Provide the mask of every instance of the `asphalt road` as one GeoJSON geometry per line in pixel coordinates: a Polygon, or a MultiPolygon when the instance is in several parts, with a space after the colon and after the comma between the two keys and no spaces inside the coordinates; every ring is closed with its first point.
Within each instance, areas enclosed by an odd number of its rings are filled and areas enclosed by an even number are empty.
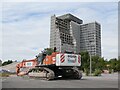
{"type": "Polygon", "coordinates": [[[118,75],[117,73],[115,74],[105,74],[99,77],[89,77],[83,76],[82,80],[69,80],[61,79],[49,81],[42,80],[36,79],[23,78],[21,77],[13,76],[6,78],[2,78],[2,88],[118,88],[118,75]]]}

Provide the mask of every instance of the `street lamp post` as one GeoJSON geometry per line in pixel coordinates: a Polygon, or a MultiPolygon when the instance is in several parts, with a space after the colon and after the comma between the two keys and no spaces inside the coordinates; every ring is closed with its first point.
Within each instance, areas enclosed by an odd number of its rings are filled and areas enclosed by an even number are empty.
{"type": "Polygon", "coordinates": [[[92,48],[91,50],[91,41],[90,44],[90,53],[89,51],[90,59],[90,75],[92,75],[92,66],[91,55],[92,55],[91,52],[92,48]]]}
{"type": "Polygon", "coordinates": [[[91,52],[90,54],[90,75],[92,75],[92,70],[91,59],[91,52]]]}

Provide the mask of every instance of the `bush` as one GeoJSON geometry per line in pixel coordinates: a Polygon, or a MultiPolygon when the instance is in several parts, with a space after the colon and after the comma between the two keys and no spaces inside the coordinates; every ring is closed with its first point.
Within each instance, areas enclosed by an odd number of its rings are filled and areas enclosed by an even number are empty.
{"type": "Polygon", "coordinates": [[[95,69],[94,76],[101,76],[101,70],[99,69],[95,69]]]}
{"type": "Polygon", "coordinates": [[[112,72],[112,69],[109,69],[109,74],[113,73],[112,72]]]}
{"type": "Polygon", "coordinates": [[[87,68],[85,71],[86,76],[90,75],[89,74],[89,70],[87,68]]]}

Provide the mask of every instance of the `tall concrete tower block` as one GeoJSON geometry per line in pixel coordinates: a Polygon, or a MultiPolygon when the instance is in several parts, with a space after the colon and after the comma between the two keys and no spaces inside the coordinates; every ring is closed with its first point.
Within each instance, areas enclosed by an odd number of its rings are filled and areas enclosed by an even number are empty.
{"type": "Polygon", "coordinates": [[[93,56],[97,55],[100,56],[101,56],[101,25],[100,24],[96,22],[91,22],[93,23],[89,23],[80,25],[80,51],[82,52],[83,51],[87,51],[93,56]]]}
{"type": "Polygon", "coordinates": [[[83,22],[82,20],[76,17],[71,14],[67,14],[57,17],[54,15],[55,16],[51,16],[51,24],[50,39],[50,48],[52,48],[56,47],[57,49],[57,51],[63,52],[67,51],[65,52],[69,52],[80,53],[80,24],[84,23],[83,22]]]}
{"type": "Polygon", "coordinates": [[[50,48],[52,48],[56,47],[57,51],[62,52],[70,52],[79,53],[84,51],[88,51],[92,56],[99,55],[97,56],[101,56],[101,25],[97,22],[96,21],[94,22],[89,23],[85,24],[82,23],[84,22],[80,19],[76,17],[71,14],[67,14],[60,16],[56,17],[55,15],[51,16],[51,23],[50,40],[50,48]]]}

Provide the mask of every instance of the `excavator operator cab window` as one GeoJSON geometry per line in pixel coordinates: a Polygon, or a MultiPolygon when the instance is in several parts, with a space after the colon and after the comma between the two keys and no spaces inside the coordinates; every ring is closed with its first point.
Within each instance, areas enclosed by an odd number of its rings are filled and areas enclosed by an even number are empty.
{"type": "Polygon", "coordinates": [[[36,56],[38,59],[38,61],[39,65],[43,64],[43,60],[44,60],[47,54],[46,55],[46,51],[41,51],[43,52],[38,54],[40,55],[36,56]]]}

